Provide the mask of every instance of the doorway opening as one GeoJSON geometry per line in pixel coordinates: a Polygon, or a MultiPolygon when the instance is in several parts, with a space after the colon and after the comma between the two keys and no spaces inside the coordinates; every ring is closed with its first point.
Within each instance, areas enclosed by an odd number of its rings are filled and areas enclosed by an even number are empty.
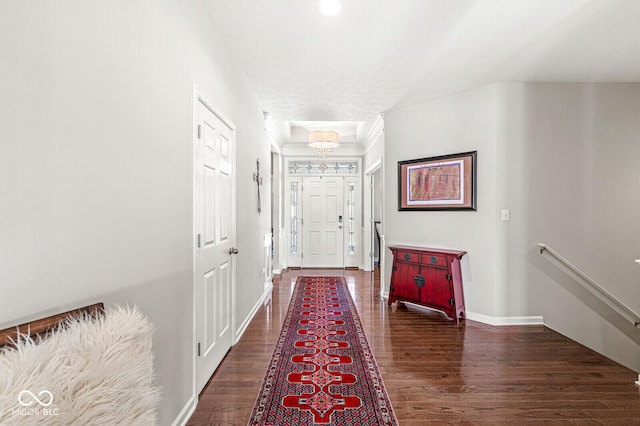
{"type": "Polygon", "coordinates": [[[361,268],[364,249],[362,230],[361,184],[359,175],[360,159],[342,159],[330,161],[287,159],[286,164],[285,203],[285,232],[287,244],[282,246],[285,250],[286,261],[287,267],[298,268],[361,268]]]}

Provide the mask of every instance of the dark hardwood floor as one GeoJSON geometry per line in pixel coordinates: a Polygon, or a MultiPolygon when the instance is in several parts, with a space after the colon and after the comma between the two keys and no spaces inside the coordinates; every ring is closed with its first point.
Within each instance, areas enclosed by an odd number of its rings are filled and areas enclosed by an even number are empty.
{"type": "Polygon", "coordinates": [[[519,326],[495,327],[468,320],[456,326],[442,314],[401,304],[394,313],[379,297],[379,279],[363,271],[321,270],[290,270],[274,278],[274,288],[271,299],[262,306],[238,343],[231,350],[202,393],[196,410],[188,425],[244,425],[248,421],[287,309],[294,284],[298,275],[346,275],[350,290],[381,372],[398,420],[401,425],[447,424],[499,424],[640,425],[640,398],[636,373],[543,326],[519,326]]]}

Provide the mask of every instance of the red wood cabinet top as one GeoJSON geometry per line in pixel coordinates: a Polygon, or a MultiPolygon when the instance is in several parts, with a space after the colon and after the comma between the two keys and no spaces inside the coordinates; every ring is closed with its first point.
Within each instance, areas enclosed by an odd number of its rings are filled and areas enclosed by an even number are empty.
{"type": "Polygon", "coordinates": [[[435,253],[452,255],[456,256],[460,258],[466,254],[466,251],[453,250],[437,248],[431,248],[418,246],[400,245],[396,245],[392,246],[389,246],[389,249],[393,251],[396,250],[409,250],[414,251],[435,253]]]}

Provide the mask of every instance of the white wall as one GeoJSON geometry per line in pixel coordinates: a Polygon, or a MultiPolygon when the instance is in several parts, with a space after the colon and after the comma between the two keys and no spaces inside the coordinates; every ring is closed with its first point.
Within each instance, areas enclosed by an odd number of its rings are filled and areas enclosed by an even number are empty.
{"type": "MultiPolygon", "coordinates": [[[[386,180],[385,235],[389,245],[401,243],[468,250],[463,260],[463,275],[467,312],[501,319],[542,317],[548,326],[635,370],[640,372],[640,334],[636,328],[594,297],[563,271],[538,253],[537,243],[542,242],[550,245],[633,310],[640,312],[640,270],[633,260],[640,257],[640,201],[638,194],[640,175],[640,84],[549,84],[515,83],[494,85],[386,114],[386,180]],[[478,212],[397,212],[397,161],[472,150],[478,150],[478,212]],[[510,222],[500,221],[500,211],[504,208],[510,209],[510,222]]],[[[390,276],[388,272],[384,282],[388,286],[390,276]]]]}
{"type": "Polygon", "coordinates": [[[282,265],[280,253],[281,249],[281,239],[283,232],[283,199],[282,195],[283,185],[283,173],[280,154],[273,152],[271,154],[272,169],[271,172],[271,190],[272,198],[271,223],[273,235],[273,265],[274,273],[280,273],[282,269],[282,265]]]}
{"type": "MultiPolygon", "coordinates": [[[[492,316],[497,315],[495,286],[496,278],[495,256],[496,252],[495,206],[496,200],[496,85],[483,88],[419,105],[389,112],[385,116],[385,189],[384,232],[387,247],[397,244],[403,244],[464,250],[468,252],[462,259],[466,310],[472,312],[492,316]],[[478,150],[477,191],[477,211],[398,211],[398,183],[397,162],[401,161],[469,151],[478,150]]],[[[383,283],[385,287],[389,286],[392,256],[388,255],[386,259],[386,271],[383,283]]]]}
{"type": "MultiPolygon", "coordinates": [[[[373,182],[373,205],[369,214],[372,212],[374,221],[382,221],[383,215],[383,174],[384,164],[380,164],[380,166],[372,173],[374,177],[373,182]]],[[[382,130],[375,139],[375,141],[363,158],[363,170],[368,171],[380,161],[383,160],[384,154],[384,146],[385,134],[382,130]]],[[[366,188],[365,191],[370,191],[372,188],[366,188]]]]}
{"type": "MultiPolygon", "coordinates": [[[[0,259],[2,294],[0,301],[0,323],[4,325],[96,301],[139,305],[157,327],[154,342],[158,382],[162,386],[161,423],[170,425],[193,396],[192,295],[192,90],[196,83],[237,126],[238,287],[237,324],[242,323],[262,293],[262,238],[269,228],[268,214],[256,215],[252,174],[258,156],[268,177],[269,149],[264,137],[262,115],[199,2],[171,0],[106,2],[73,0],[41,2],[11,0],[4,3],[0,21],[0,53],[3,62],[0,81],[0,259]]],[[[263,208],[268,209],[270,189],[267,178],[263,190],[263,208]]]]}
{"type": "Polygon", "coordinates": [[[384,167],[383,161],[385,136],[384,129],[384,117],[382,114],[374,124],[368,135],[365,143],[366,147],[362,162],[362,171],[363,187],[362,195],[363,251],[362,268],[367,271],[371,270],[373,265],[372,260],[369,256],[369,252],[373,253],[373,258],[379,260],[379,247],[375,235],[374,224],[368,220],[371,219],[382,221],[383,185],[382,179],[384,167]],[[372,179],[371,175],[375,175],[373,182],[375,187],[373,199],[370,186],[372,179]]]}
{"type": "Polygon", "coordinates": [[[384,121],[376,122],[376,127],[370,136],[371,140],[367,141],[369,145],[366,147],[368,148],[363,157],[362,166],[364,172],[368,171],[378,160],[384,156],[384,144],[385,138],[384,125],[384,121]]]}
{"type": "Polygon", "coordinates": [[[536,244],[542,242],[549,244],[589,276],[636,312],[640,312],[640,269],[633,259],[640,258],[640,202],[638,188],[640,181],[640,84],[501,84],[499,88],[499,151],[501,168],[498,180],[498,205],[511,210],[511,221],[500,223],[500,260],[505,272],[499,284],[505,299],[504,311],[506,315],[543,315],[546,325],[640,372],[640,331],[594,298],[564,272],[539,255],[536,244]]]}

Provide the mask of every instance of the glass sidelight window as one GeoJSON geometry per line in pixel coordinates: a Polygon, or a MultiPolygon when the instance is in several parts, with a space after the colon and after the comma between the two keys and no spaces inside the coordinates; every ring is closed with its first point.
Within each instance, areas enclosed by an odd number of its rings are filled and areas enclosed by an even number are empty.
{"type": "Polygon", "coordinates": [[[352,255],[356,254],[356,186],[355,182],[349,182],[347,190],[347,221],[348,241],[347,248],[348,254],[352,255]]]}
{"type": "Polygon", "coordinates": [[[299,182],[291,182],[290,193],[291,200],[290,209],[291,209],[290,214],[291,219],[290,232],[290,254],[297,255],[299,246],[298,241],[298,216],[299,218],[298,199],[299,194],[298,191],[299,182]]]}

